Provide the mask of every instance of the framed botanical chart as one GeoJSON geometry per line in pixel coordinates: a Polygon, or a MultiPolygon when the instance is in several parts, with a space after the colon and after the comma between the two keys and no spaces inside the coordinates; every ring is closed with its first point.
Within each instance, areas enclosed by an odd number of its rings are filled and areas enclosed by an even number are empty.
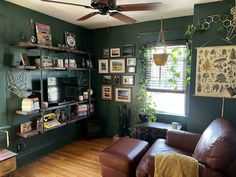
{"type": "Polygon", "coordinates": [[[197,48],[196,70],[195,91],[195,95],[199,96],[203,96],[222,97],[221,92],[226,89],[231,88],[235,88],[236,86],[236,45],[230,45],[226,46],[221,46],[205,47],[197,48]]]}

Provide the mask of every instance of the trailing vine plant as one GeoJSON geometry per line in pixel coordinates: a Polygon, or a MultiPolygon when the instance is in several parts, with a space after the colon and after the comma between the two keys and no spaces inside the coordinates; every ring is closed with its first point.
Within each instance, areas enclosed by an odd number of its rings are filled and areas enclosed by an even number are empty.
{"type": "MultiPolygon", "coordinates": [[[[193,24],[189,25],[188,25],[185,33],[186,41],[187,39],[186,44],[187,46],[184,52],[185,56],[186,55],[185,65],[186,63],[186,77],[184,81],[184,82],[187,87],[190,83],[191,65],[191,53],[192,37],[195,32],[199,30],[197,26],[196,28],[193,24]]],[[[182,51],[180,51],[177,47],[173,49],[169,55],[173,61],[173,65],[168,69],[170,74],[171,74],[171,78],[168,79],[168,82],[174,85],[174,90],[177,90],[177,82],[179,78],[180,80],[181,73],[178,71],[177,70],[178,56],[180,56],[184,53],[182,51]]]]}
{"type": "Polygon", "coordinates": [[[154,47],[150,47],[146,44],[142,46],[140,50],[140,67],[138,71],[139,77],[139,90],[136,95],[137,103],[136,101],[137,110],[139,113],[143,113],[147,115],[147,120],[150,122],[156,121],[156,111],[153,107],[155,106],[155,104],[152,100],[150,95],[148,94],[147,87],[148,84],[146,72],[147,68],[151,66],[147,62],[148,54],[148,50],[154,49],[152,48],[154,47]]]}

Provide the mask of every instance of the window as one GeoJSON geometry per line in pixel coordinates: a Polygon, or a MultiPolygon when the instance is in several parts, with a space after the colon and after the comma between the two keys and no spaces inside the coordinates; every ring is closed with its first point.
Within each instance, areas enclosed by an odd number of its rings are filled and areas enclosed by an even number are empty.
{"type": "Polygon", "coordinates": [[[167,62],[164,66],[157,66],[152,60],[152,55],[155,53],[164,53],[164,48],[159,47],[153,49],[149,51],[148,56],[148,64],[147,75],[148,83],[147,88],[150,95],[155,103],[157,111],[160,113],[165,113],[179,115],[185,115],[186,113],[185,103],[186,99],[186,87],[184,82],[186,78],[186,60],[187,56],[185,52],[186,48],[186,45],[180,45],[176,46],[167,46],[165,52],[170,53],[173,49],[178,48],[178,54],[174,55],[178,59],[176,65],[170,56],[168,57],[167,62]],[[176,85],[171,84],[168,80],[173,77],[171,71],[170,73],[171,66],[175,66],[176,71],[180,73],[180,77],[176,81],[176,85]]]}

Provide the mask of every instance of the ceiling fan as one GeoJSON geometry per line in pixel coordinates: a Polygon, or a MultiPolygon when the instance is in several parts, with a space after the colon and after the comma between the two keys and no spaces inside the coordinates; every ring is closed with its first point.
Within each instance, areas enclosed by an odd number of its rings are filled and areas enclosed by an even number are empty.
{"type": "Polygon", "coordinates": [[[137,21],[119,12],[130,11],[146,11],[155,10],[159,9],[162,3],[161,2],[151,3],[130,4],[120,5],[116,5],[116,0],[91,0],[91,6],[79,4],[53,0],[40,0],[46,2],[63,4],[68,5],[72,5],[86,8],[91,9],[97,10],[99,11],[92,12],[76,20],[79,21],[83,21],[88,19],[98,14],[105,15],[109,14],[110,16],[115,18],[123,22],[128,24],[132,24],[136,22],[137,21]]]}

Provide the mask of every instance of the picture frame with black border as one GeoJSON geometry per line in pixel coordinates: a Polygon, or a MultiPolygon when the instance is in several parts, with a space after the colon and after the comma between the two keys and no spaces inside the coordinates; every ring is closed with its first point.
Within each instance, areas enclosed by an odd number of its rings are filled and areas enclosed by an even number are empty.
{"type": "Polygon", "coordinates": [[[98,62],[98,72],[101,74],[105,74],[109,73],[109,60],[107,59],[99,59],[98,62]]]}
{"type": "Polygon", "coordinates": [[[115,101],[118,102],[122,102],[131,103],[132,99],[132,89],[129,87],[116,87],[115,90],[115,101]]]}
{"type": "Polygon", "coordinates": [[[135,53],[134,48],[134,44],[125,44],[127,45],[122,45],[121,50],[122,54],[120,55],[123,57],[134,57],[134,51],[135,53]]]}
{"type": "Polygon", "coordinates": [[[120,48],[110,48],[110,57],[112,58],[114,58],[117,57],[115,58],[120,57],[120,48]]]}
{"type": "Polygon", "coordinates": [[[109,58],[110,56],[110,52],[109,48],[105,48],[104,50],[103,48],[103,58],[109,58]]]}
{"type": "Polygon", "coordinates": [[[112,85],[102,85],[101,88],[101,99],[106,100],[112,100],[112,85]]]}
{"type": "Polygon", "coordinates": [[[121,75],[113,75],[113,85],[116,86],[120,86],[121,84],[121,75]]]}
{"type": "Polygon", "coordinates": [[[112,75],[103,75],[102,80],[103,83],[108,85],[112,85],[113,81],[113,79],[112,75]]]}
{"type": "Polygon", "coordinates": [[[110,59],[110,73],[125,73],[125,59],[119,58],[121,59],[110,59]]]}
{"type": "Polygon", "coordinates": [[[124,85],[131,86],[135,85],[135,76],[133,75],[126,75],[122,76],[122,84],[124,85]]]}
{"type": "Polygon", "coordinates": [[[126,61],[126,66],[136,66],[136,58],[127,58],[126,61]]]}
{"type": "Polygon", "coordinates": [[[74,49],[76,48],[76,39],[75,34],[67,31],[64,31],[65,37],[65,41],[66,47],[74,49]]]}
{"type": "Polygon", "coordinates": [[[136,67],[134,66],[131,66],[127,67],[127,73],[136,73],[136,67]]]}

